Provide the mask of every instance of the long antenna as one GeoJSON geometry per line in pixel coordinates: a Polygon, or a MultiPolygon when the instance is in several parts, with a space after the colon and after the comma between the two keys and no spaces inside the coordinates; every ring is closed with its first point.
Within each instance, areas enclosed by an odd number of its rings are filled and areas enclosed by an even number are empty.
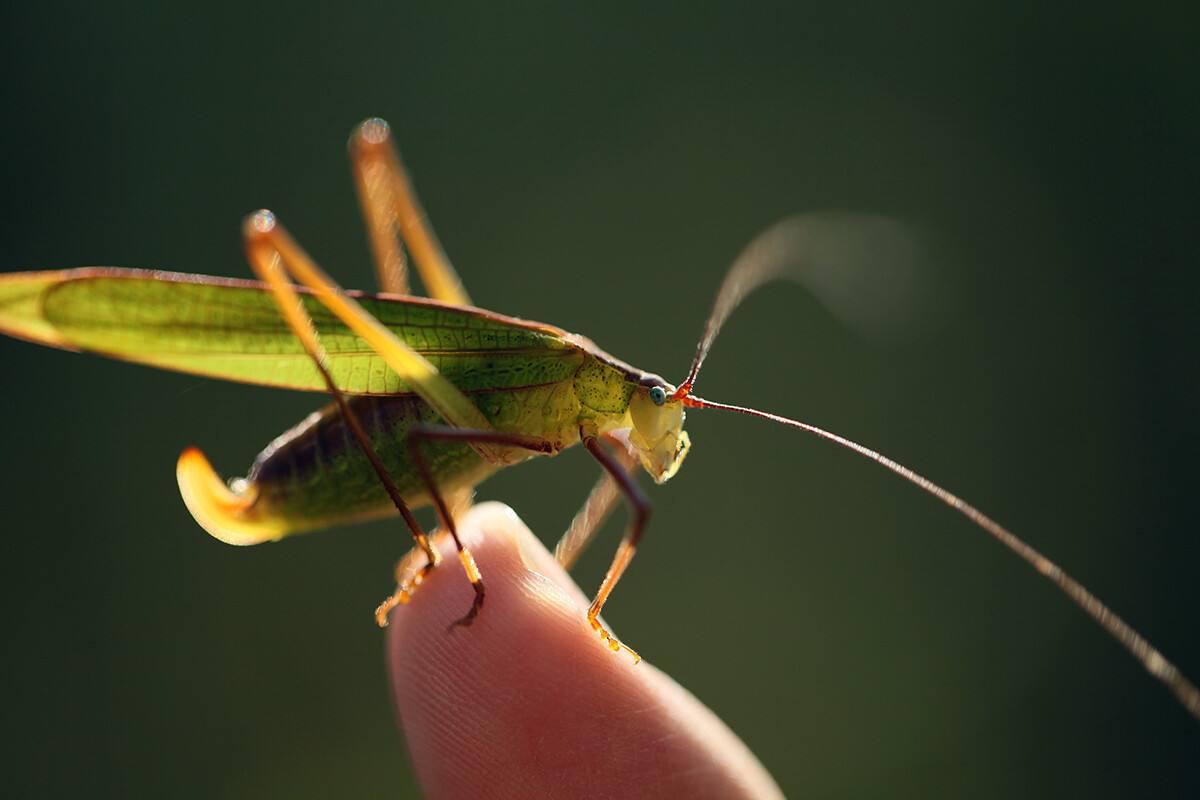
{"type": "Polygon", "coordinates": [[[782,220],[757,236],[738,256],[725,276],[699,341],[687,376],[671,396],[675,401],[688,395],[710,348],[729,316],[751,292],[772,280],[789,279],[809,290],[833,315],[861,330],[873,329],[911,313],[912,287],[917,244],[909,227],[883,216],[842,212],[823,212],[796,215],[782,220]]]}
{"type": "Polygon", "coordinates": [[[706,323],[687,376],[670,397],[688,407],[731,411],[791,426],[848,449],[876,463],[958,511],[1048,579],[1124,647],[1156,678],[1166,685],[1191,715],[1200,721],[1200,690],[1151,644],[1070,575],[1027,543],[967,502],[905,466],[861,444],[816,426],[756,409],[708,401],[691,394],[697,375],[724,322],[749,294],[767,282],[788,278],[808,288],[834,313],[852,322],[870,322],[886,315],[888,306],[903,300],[915,244],[906,227],[888,218],[869,215],[820,213],[791,216],[763,232],[744,249],[727,272],[706,323]]]}
{"type": "Polygon", "coordinates": [[[813,425],[755,409],[709,401],[692,395],[681,398],[685,406],[729,411],[765,419],[797,428],[846,448],[876,463],[913,484],[965,516],[1047,578],[1134,656],[1152,676],[1161,681],[1193,716],[1200,720],[1200,691],[1160,652],[1086,588],[1052,561],[1011,532],[964,500],[903,465],[863,445],[813,425]]]}

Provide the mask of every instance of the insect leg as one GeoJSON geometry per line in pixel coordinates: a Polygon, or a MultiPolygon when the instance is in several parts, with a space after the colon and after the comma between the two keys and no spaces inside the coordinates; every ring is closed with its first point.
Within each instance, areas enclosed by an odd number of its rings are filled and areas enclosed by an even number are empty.
{"type": "Polygon", "coordinates": [[[403,255],[396,240],[396,231],[400,233],[415,263],[427,292],[432,298],[457,305],[471,305],[469,296],[435,234],[419,201],[393,141],[388,123],[378,118],[371,118],[360,124],[350,136],[349,149],[357,185],[382,286],[387,291],[408,293],[403,255]]]}
{"type": "Polygon", "coordinates": [[[382,291],[405,295],[410,294],[407,259],[399,239],[394,210],[393,184],[378,145],[371,144],[378,136],[371,124],[374,120],[367,120],[355,128],[350,137],[348,144],[355,184],[374,260],[378,282],[382,291]]]}
{"type": "Polygon", "coordinates": [[[629,528],[618,549],[587,614],[588,621],[615,653],[623,648],[632,653],[635,663],[640,660],[640,655],[616,638],[599,620],[599,616],[611,592],[634,556],[649,517],[651,506],[649,501],[620,460],[609,452],[597,438],[589,436],[583,439],[583,444],[618,485],[631,507],[632,519],[629,528]]]}
{"type": "MultiPolygon", "coordinates": [[[[395,573],[396,590],[378,606],[375,612],[377,625],[382,628],[388,626],[388,615],[396,606],[408,603],[417,588],[423,581],[429,571],[427,555],[418,547],[410,551],[396,564],[395,573]],[[422,561],[420,568],[415,566],[422,561]]],[[[473,487],[466,487],[461,489],[445,493],[445,499],[452,519],[460,519],[472,506],[474,491],[473,487]]]]}
{"type": "Polygon", "coordinates": [[[475,596],[471,609],[450,627],[470,625],[479,612],[485,597],[485,588],[479,570],[470,552],[463,544],[458,534],[454,518],[437,484],[422,450],[422,444],[432,441],[472,443],[478,442],[550,455],[559,449],[553,442],[537,437],[487,430],[475,430],[433,425],[414,425],[408,432],[407,443],[411,461],[417,468],[427,488],[442,525],[452,536],[458,555],[475,592],[475,596]]]}
{"type": "MultiPolygon", "coordinates": [[[[555,548],[555,558],[568,572],[582,553],[589,545],[600,528],[611,512],[620,494],[620,487],[608,472],[604,471],[571,523],[567,531],[561,537],[555,548]]],[[[617,456],[623,463],[624,469],[628,472],[635,462],[626,449],[620,448],[617,456]]]]}
{"type": "Polygon", "coordinates": [[[438,553],[404,501],[398,488],[377,454],[358,418],[335,383],[327,367],[328,356],[319,339],[311,319],[301,303],[295,289],[287,279],[279,255],[274,251],[261,247],[253,232],[247,230],[245,237],[248,259],[256,275],[268,285],[285,320],[299,340],[321,374],[328,390],[356,440],[412,534],[417,545],[427,555],[427,562],[419,578],[436,566],[439,560],[438,553]]]}
{"type": "MultiPolygon", "coordinates": [[[[383,358],[390,368],[400,376],[414,392],[450,424],[456,427],[487,431],[492,429],[490,422],[466,395],[439,373],[432,364],[353,300],[318,266],[277,221],[272,212],[261,210],[247,217],[243,227],[248,250],[256,253],[255,258],[265,263],[277,258],[285,270],[312,290],[314,296],[383,358]]],[[[508,464],[501,447],[473,441],[471,447],[490,464],[508,464]]]]}

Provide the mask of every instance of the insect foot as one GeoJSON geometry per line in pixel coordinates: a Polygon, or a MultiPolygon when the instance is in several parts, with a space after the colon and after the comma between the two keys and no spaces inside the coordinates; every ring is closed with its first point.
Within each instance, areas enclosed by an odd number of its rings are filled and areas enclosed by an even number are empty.
{"type": "Polygon", "coordinates": [[[395,568],[396,591],[382,602],[375,610],[375,621],[380,628],[387,628],[390,611],[400,605],[406,605],[429,574],[440,562],[440,556],[436,547],[431,547],[428,539],[422,537],[422,541],[405,555],[397,564],[395,568]],[[434,558],[430,560],[429,553],[433,554],[434,558]]]}
{"type": "Polygon", "coordinates": [[[605,642],[609,649],[615,653],[625,649],[632,657],[634,664],[640,663],[641,659],[640,655],[633,649],[619,640],[616,636],[606,629],[602,623],[595,617],[589,614],[588,620],[592,627],[605,642]]]}
{"type": "Polygon", "coordinates": [[[448,628],[448,632],[452,631],[457,627],[466,627],[470,626],[479,613],[483,605],[486,595],[486,591],[484,585],[481,580],[473,580],[472,585],[475,590],[475,598],[469,611],[461,618],[452,623],[448,628]]]}
{"type": "Polygon", "coordinates": [[[377,625],[381,628],[386,628],[388,624],[388,616],[395,607],[409,603],[416,590],[421,584],[428,573],[433,569],[434,565],[428,563],[410,579],[399,584],[396,591],[382,602],[375,610],[375,617],[377,625]]]}

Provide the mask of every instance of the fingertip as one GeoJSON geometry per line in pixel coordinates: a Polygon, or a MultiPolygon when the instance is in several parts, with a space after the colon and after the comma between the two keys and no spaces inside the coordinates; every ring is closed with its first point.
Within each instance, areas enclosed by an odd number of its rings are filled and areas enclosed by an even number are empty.
{"type": "MultiPolygon", "coordinates": [[[[460,539],[472,555],[484,576],[487,593],[486,605],[494,605],[494,600],[506,599],[515,588],[529,600],[552,603],[586,610],[588,599],[538,538],[530,530],[511,507],[499,502],[485,502],[474,506],[458,521],[457,528],[460,539]]],[[[459,592],[470,601],[471,593],[460,568],[451,537],[442,531],[433,541],[442,556],[442,565],[431,573],[426,585],[421,587],[419,595],[459,592]]],[[[426,617],[440,613],[438,607],[413,611],[414,605],[397,607],[392,613],[390,628],[393,637],[400,636],[407,622],[420,623],[426,617]],[[405,611],[419,619],[405,620],[405,611]]],[[[425,555],[414,551],[411,560],[400,569],[411,574],[426,563],[425,555]]],[[[452,622],[451,615],[447,612],[447,621],[452,622]]]]}
{"type": "Polygon", "coordinates": [[[778,797],[778,789],[740,741],[702,704],[650,664],[634,664],[627,654],[611,652],[586,622],[587,599],[528,528],[504,505],[489,503],[474,507],[460,522],[460,537],[473,553],[486,587],[485,604],[470,627],[449,628],[471,605],[473,593],[447,541],[440,542],[447,559],[433,571],[408,604],[393,611],[388,638],[388,654],[395,702],[417,775],[429,797],[633,796],[778,797]]]}
{"type": "MultiPolygon", "coordinates": [[[[443,560],[414,593],[410,602],[393,609],[389,620],[388,651],[399,702],[411,676],[423,684],[431,664],[440,665],[449,677],[465,684],[472,676],[462,674],[473,663],[487,663],[492,671],[500,671],[546,649],[560,646],[562,637],[571,638],[581,633],[588,600],[545,547],[509,506],[495,502],[476,505],[458,522],[459,538],[472,554],[480,572],[485,590],[485,600],[477,618],[469,626],[456,626],[474,602],[474,592],[456,557],[452,539],[446,534],[434,539],[443,560]]],[[[423,565],[426,559],[418,555],[411,566],[423,565]]]]}

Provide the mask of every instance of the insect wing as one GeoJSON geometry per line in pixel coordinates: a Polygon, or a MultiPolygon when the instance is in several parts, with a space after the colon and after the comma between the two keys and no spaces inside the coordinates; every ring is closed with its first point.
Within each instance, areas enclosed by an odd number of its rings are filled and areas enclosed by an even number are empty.
{"type": "MultiPolygon", "coordinates": [[[[20,273],[0,277],[0,332],[53,347],[91,352],[166,369],[238,382],[316,392],[325,390],[320,374],[281,317],[269,292],[256,282],[163,272],[98,268],[66,271],[20,273]]],[[[422,299],[358,296],[362,306],[436,366],[441,373],[465,391],[556,380],[570,374],[579,350],[563,340],[556,329],[525,323],[476,309],[460,308],[422,299]]],[[[410,390],[377,353],[311,296],[302,298],[329,355],[329,368],[339,389],[354,395],[394,395],[410,390]]]]}

